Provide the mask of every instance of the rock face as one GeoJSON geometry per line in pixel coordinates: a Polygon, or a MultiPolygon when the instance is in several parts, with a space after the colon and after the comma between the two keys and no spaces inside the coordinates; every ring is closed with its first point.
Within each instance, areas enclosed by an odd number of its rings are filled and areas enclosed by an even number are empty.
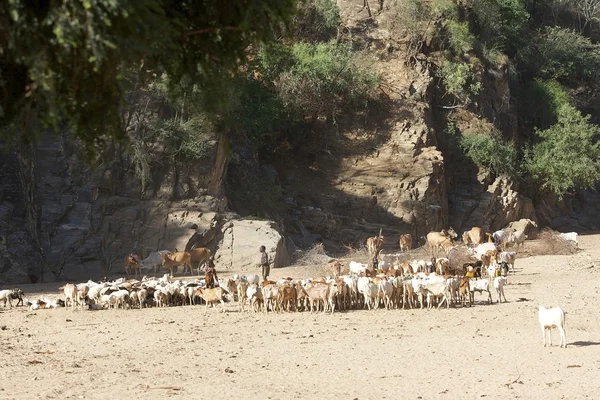
{"type": "Polygon", "coordinates": [[[269,221],[247,220],[233,220],[224,224],[222,234],[222,238],[217,245],[218,249],[215,261],[217,269],[226,268],[241,268],[242,270],[255,271],[260,261],[260,254],[259,249],[263,244],[275,268],[281,267],[289,265],[289,255],[284,237],[279,233],[277,225],[273,222],[269,221]]]}
{"type": "Polygon", "coordinates": [[[522,195],[513,189],[513,184],[509,179],[502,177],[496,178],[491,184],[486,185],[487,177],[481,176],[478,184],[473,186],[474,190],[457,193],[451,197],[452,201],[451,225],[458,229],[467,230],[474,226],[482,227],[485,231],[492,232],[506,227],[511,222],[523,218],[529,218],[533,220],[537,218],[532,200],[522,195]]]}

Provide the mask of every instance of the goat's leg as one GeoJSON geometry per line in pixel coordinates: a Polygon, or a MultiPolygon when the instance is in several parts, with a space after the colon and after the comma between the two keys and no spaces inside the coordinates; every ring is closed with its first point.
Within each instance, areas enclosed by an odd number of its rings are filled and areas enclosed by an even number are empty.
{"type": "Polygon", "coordinates": [[[562,347],[566,348],[567,344],[566,343],[566,335],[565,331],[563,327],[559,325],[558,328],[560,335],[561,340],[560,343],[560,347],[562,347]]]}

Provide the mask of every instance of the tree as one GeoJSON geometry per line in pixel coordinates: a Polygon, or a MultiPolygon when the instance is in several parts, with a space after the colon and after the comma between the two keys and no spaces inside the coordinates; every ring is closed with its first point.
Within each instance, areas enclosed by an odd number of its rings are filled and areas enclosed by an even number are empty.
{"type": "Polygon", "coordinates": [[[46,127],[71,129],[90,151],[107,136],[122,138],[123,132],[120,112],[125,91],[143,83],[146,76],[166,73],[174,84],[187,75],[195,83],[209,83],[212,76],[234,71],[249,45],[270,38],[280,24],[289,22],[295,9],[295,0],[245,0],[189,2],[173,0],[79,0],[50,2],[12,0],[0,3],[0,127],[11,136],[19,136],[27,142],[34,135],[27,125],[32,118],[38,118],[46,127]]]}
{"type": "Polygon", "coordinates": [[[576,189],[593,187],[600,179],[600,141],[600,127],[589,122],[590,117],[582,115],[577,109],[570,105],[562,105],[558,111],[558,122],[548,129],[536,132],[542,141],[535,145],[526,159],[526,165],[533,178],[540,183],[542,189],[547,189],[561,196],[576,189]]]}

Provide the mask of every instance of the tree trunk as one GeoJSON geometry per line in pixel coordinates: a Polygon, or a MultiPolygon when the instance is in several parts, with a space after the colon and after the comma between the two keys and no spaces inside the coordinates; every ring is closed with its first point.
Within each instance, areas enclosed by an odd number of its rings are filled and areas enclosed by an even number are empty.
{"type": "MultiPolygon", "coordinates": [[[[25,219],[27,230],[31,238],[32,246],[40,255],[42,260],[41,273],[40,277],[42,282],[44,278],[45,262],[44,252],[41,240],[41,204],[38,197],[37,184],[37,166],[35,144],[33,140],[28,143],[18,143],[16,153],[18,174],[21,185],[25,219]]],[[[31,278],[37,275],[34,269],[35,263],[32,262],[29,266],[28,274],[31,278]]]]}

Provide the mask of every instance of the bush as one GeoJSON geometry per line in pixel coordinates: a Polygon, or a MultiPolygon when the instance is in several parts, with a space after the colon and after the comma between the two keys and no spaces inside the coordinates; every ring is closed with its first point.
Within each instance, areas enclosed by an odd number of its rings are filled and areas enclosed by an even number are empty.
{"type": "Polygon", "coordinates": [[[390,7],[390,13],[386,14],[387,20],[387,26],[394,36],[406,36],[408,47],[407,49],[408,57],[413,57],[420,52],[427,38],[431,38],[440,33],[435,28],[434,20],[451,19],[455,19],[458,13],[458,5],[452,0],[435,0],[431,1],[417,0],[395,0],[390,7]]]}
{"type": "Polygon", "coordinates": [[[600,46],[592,43],[589,39],[570,30],[558,27],[553,27],[537,37],[519,53],[518,62],[522,70],[530,76],[536,76],[548,80],[557,80],[564,82],[574,79],[595,83],[598,77],[598,71],[600,67],[600,46]]]}
{"type": "Polygon", "coordinates": [[[558,123],[545,130],[535,130],[540,139],[540,143],[534,145],[532,151],[526,156],[526,166],[533,179],[539,182],[542,189],[547,189],[561,196],[578,188],[592,188],[600,179],[600,142],[600,127],[589,122],[590,116],[584,116],[574,107],[567,104],[558,108],[558,123]]]}
{"type": "Polygon", "coordinates": [[[466,22],[463,23],[451,20],[446,24],[446,29],[448,32],[448,38],[450,45],[455,52],[461,55],[468,52],[473,49],[473,46],[475,41],[475,37],[470,33],[468,25],[466,22]]]}
{"type": "Polygon", "coordinates": [[[520,48],[524,38],[524,34],[529,15],[525,8],[522,0],[471,0],[471,8],[474,15],[479,35],[483,41],[489,46],[496,46],[502,49],[513,53],[520,48]]]}
{"type": "Polygon", "coordinates": [[[164,145],[164,153],[174,160],[183,161],[190,161],[199,160],[207,156],[209,148],[208,141],[212,138],[213,128],[206,118],[198,115],[184,122],[173,119],[159,121],[153,126],[154,132],[158,140],[162,141],[164,145]]]}
{"type": "Polygon", "coordinates": [[[459,142],[460,148],[464,151],[466,156],[472,160],[477,166],[486,168],[496,175],[505,175],[510,177],[514,177],[518,176],[518,155],[514,145],[505,143],[498,132],[494,131],[489,134],[471,134],[460,137],[459,142]]]}
{"type": "Polygon", "coordinates": [[[558,122],[558,110],[562,107],[570,104],[570,96],[561,84],[556,81],[544,81],[540,79],[535,79],[525,88],[521,105],[526,122],[533,125],[535,128],[544,130],[558,122]]]}
{"type": "Polygon", "coordinates": [[[445,89],[446,94],[453,96],[460,103],[466,105],[470,103],[472,95],[478,94],[481,88],[481,83],[476,81],[472,66],[466,63],[448,61],[435,73],[441,80],[445,89]]]}
{"type": "Polygon", "coordinates": [[[364,111],[371,100],[375,98],[374,90],[377,86],[378,80],[376,76],[354,66],[351,58],[352,54],[350,48],[332,42],[313,44],[299,43],[292,45],[293,65],[287,70],[280,74],[276,84],[280,98],[287,109],[291,112],[301,113],[305,116],[317,117],[322,116],[332,120],[344,110],[348,112],[364,111]]]}
{"type": "Polygon", "coordinates": [[[337,30],[340,20],[339,8],[334,0],[301,0],[299,5],[297,14],[293,22],[293,30],[295,39],[313,43],[321,41],[327,41],[337,36],[337,30]]]}

